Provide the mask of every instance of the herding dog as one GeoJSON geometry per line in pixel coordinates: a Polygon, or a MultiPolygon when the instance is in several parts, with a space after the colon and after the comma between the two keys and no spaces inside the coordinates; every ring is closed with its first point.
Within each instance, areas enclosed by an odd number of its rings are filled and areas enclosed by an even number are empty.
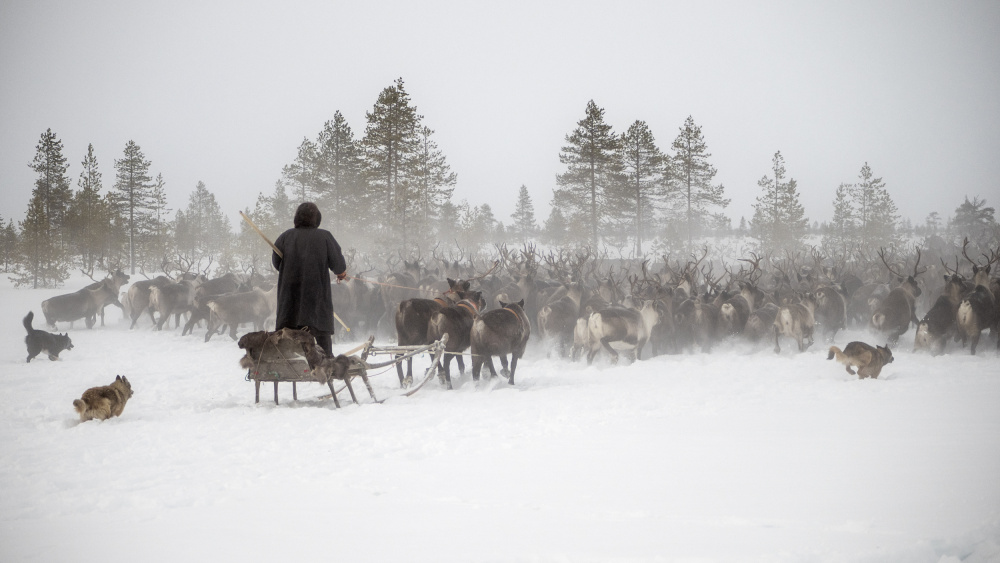
{"type": "Polygon", "coordinates": [[[81,399],[73,400],[73,406],[80,416],[81,423],[93,419],[105,420],[113,416],[120,416],[128,400],[133,394],[131,386],[127,379],[119,374],[111,385],[91,388],[84,392],[81,399]]]}
{"type": "Polygon", "coordinates": [[[41,330],[34,329],[32,325],[34,316],[33,311],[27,314],[23,321],[23,325],[27,331],[27,335],[25,339],[28,354],[27,359],[28,363],[41,352],[45,351],[51,361],[59,360],[58,354],[62,351],[74,348],[68,334],[54,334],[41,330]]]}
{"type": "Polygon", "coordinates": [[[842,351],[834,345],[829,348],[828,360],[835,359],[846,366],[846,372],[855,375],[852,365],[858,367],[857,373],[860,379],[869,378],[877,378],[885,364],[893,363],[893,356],[888,344],[884,347],[873,347],[863,342],[852,341],[842,351]]]}

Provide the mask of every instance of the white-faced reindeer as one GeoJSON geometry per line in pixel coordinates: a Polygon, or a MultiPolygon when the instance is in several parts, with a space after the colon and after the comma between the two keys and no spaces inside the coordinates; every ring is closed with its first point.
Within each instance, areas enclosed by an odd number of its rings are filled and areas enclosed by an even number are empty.
{"type": "Polygon", "coordinates": [[[915,308],[916,298],[922,293],[915,278],[924,272],[918,269],[922,253],[918,247],[916,261],[912,275],[904,276],[893,269],[886,258],[884,249],[879,249],[878,255],[890,273],[897,277],[900,283],[896,288],[892,289],[872,316],[870,323],[870,328],[875,331],[887,334],[888,344],[895,345],[898,341],[899,337],[908,330],[911,322],[915,325],[920,324],[915,314],[915,308]]]}
{"type": "MultiPolygon", "coordinates": [[[[991,290],[991,282],[989,275],[992,265],[1000,260],[1000,256],[995,251],[992,257],[988,257],[989,263],[984,267],[980,267],[978,263],[969,258],[966,249],[969,241],[966,237],[963,246],[963,255],[972,265],[974,289],[963,298],[958,308],[956,320],[957,331],[963,346],[968,338],[970,342],[971,354],[975,355],[982,330],[990,328],[996,331],[998,319],[998,315],[996,298],[991,290]]],[[[998,338],[998,348],[1000,348],[1000,338],[998,338]]]]}

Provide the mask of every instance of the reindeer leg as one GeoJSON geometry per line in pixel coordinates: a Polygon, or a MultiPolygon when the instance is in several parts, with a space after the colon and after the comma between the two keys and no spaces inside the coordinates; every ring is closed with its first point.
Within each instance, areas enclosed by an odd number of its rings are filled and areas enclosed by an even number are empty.
{"type": "MultiPolygon", "coordinates": [[[[493,377],[497,377],[497,373],[494,365],[492,360],[492,356],[488,356],[485,361],[485,362],[491,373],[491,380],[493,377]]],[[[505,356],[501,355],[500,358],[505,360],[505,356]]]]}
{"type": "Polygon", "coordinates": [[[511,361],[510,374],[508,380],[508,385],[514,385],[514,376],[516,369],[517,363],[520,355],[516,353],[512,353],[511,357],[511,361]]]}
{"type": "Polygon", "coordinates": [[[617,364],[618,358],[618,354],[616,350],[611,346],[609,341],[607,337],[603,337],[600,341],[603,347],[608,351],[611,356],[611,360],[612,364],[617,364]]]}
{"type": "Polygon", "coordinates": [[[970,341],[971,351],[971,355],[976,355],[976,349],[980,340],[980,336],[981,332],[977,331],[972,336],[970,341]]]}
{"type": "Polygon", "coordinates": [[[460,375],[460,376],[464,376],[465,374],[465,367],[464,360],[462,355],[457,355],[456,357],[456,361],[459,369],[460,375]]]}
{"type": "Polygon", "coordinates": [[[480,378],[481,370],[484,362],[482,354],[475,354],[474,352],[472,359],[472,371],[473,381],[478,382],[480,378]]]}
{"type": "Polygon", "coordinates": [[[775,324],[774,328],[773,326],[774,330],[775,344],[774,351],[776,354],[780,354],[779,335],[779,329],[775,324]]]}
{"type": "Polygon", "coordinates": [[[510,372],[506,354],[500,354],[499,357],[501,364],[502,368],[500,374],[508,378],[510,377],[510,372]]]}

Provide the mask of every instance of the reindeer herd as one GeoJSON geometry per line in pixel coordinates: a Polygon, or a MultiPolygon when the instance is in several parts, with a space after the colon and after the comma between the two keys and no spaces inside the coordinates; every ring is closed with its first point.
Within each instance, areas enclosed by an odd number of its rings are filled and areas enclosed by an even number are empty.
{"type": "MultiPolygon", "coordinates": [[[[881,248],[873,255],[859,250],[844,256],[825,256],[817,250],[773,256],[748,252],[738,257],[710,257],[707,246],[691,256],[636,260],[613,259],[591,251],[541,251],[529,243],[516,250],[499,244],[489,259],[397,257],[378,269],[358,253],[348,254],[349,269],[358,273],[333,287],[334,309],[355,334],[371,335],[406,346],[428,344],[448,335],[442,380],[450,389],[452,358],[464,375],[466,355],[471,355],[473,380],[479,381],[483,365],[496,377],[492,357],[499,356],[502,374],[513,385],[517,364],[531,340],[554,357],[591,362],[602,353],[614,364],[622,353],[632,360],[664,354],[709,353],[722,342],[741,341],[758,348],[773,339],[775,354],[791,340],[799,353],[810,348],[817,336],[830,345],[847,328],[869,330],[875,340],[895,347],[913,325],[914,350],[940,355],[952,344],[976,354],[984,330],[996,340],[1000,318],[1000,281],[989,274],[1000,259],[1000,248],[979,252],[979,259],[970,257],[970,243],[966,239],[961,249],[919,248],[904,256],[881,248]]],[[[264,278],[257,288],[232,272],[210,280],[203,274],[163,275],[134,282],[117,296],[129,277],[119,271],[79,292],[50,299],[41,305],[48,325],[83,318],[90,329],[107,304],[122,307],[132,329],[147,315],[155,330],[168,329],[170,316],[185,336],[205,323],[205,341],[226,330],[234,341],[241,324],[262,331],[274,316],[275,288],[264,278]]],[[[401,387],[412,383],[412,364],[395,366],[401,387]]]]}

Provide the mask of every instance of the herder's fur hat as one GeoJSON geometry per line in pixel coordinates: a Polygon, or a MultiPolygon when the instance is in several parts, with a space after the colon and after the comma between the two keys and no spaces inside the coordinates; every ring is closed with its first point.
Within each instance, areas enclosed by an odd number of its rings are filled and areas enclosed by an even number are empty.
{"type": "Polygon", "coordinates": [[[322,219],[321,213],[315,203],[311,202],[303,202],[297,209],[293,219],[293,226],[296,228],[315,228],[319,227],[322,219]]]}

